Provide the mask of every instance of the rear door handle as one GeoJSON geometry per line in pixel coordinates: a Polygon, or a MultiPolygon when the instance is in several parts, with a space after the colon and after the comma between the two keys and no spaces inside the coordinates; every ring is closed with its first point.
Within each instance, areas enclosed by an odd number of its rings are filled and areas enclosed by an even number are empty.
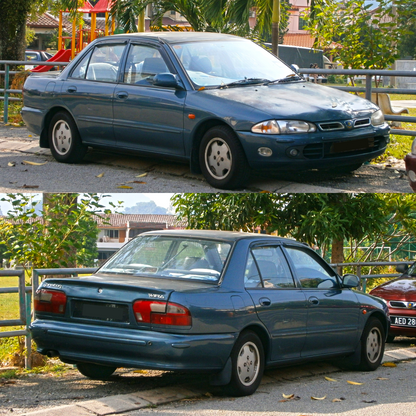
{"type": "Polygon", "coordinates": [[[308,300],[311,305],[314,306],[318,306],[319,304],[319,299],[315,297],[310,297],[308,300]]]}
{"type": "Polygon", "coordinates": [[[67,88],[67,92],[72,93],[77,91],[77,88],[75,86],[71,86],[67,88]]]}
{"type": "Polygon", "coordinates": [[[128,97],[128,93],[123,91],[122,91],[120,92],[119,92],[116,94],[117,98],[122,99],[124,99],[128,97]]]}
{"type": "Polygon", "coordinates": [[[271,300],[268,298],[260,298],[259,301],[260,305],[263,306],[270,306],[271,304],[271,300]]]}

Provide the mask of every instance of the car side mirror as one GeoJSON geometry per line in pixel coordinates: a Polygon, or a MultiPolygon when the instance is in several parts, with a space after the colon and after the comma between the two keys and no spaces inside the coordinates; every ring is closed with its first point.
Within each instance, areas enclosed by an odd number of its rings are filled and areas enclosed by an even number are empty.
{"type": "Polygon", "coordinates": [[[360,280],[358,277],[358,276],[351,274],[347,274],[342,277],[342,286],[345,288],[355,288],[359,286],[360,284],[360,280]]]}
{"type": "Polygon", "coordinates": [[[399,273],[404,273],[408,270],[409,266],[406,264],[401,264],[396,266],[396,271],[399,273]]]}
{"type": "Polygon", "coordinates": [[[160,73],[155,75],[153,79],[152,84],[156,86],[172,88],[179,89],[184,89],[184,88],[181,82],[175,74],[169,73],[160,73]]]}
{"type": "Polygon", "coordinates": [[[296,74],[299,74],[299,66],[295,64],[291,64],[290,67],[296,74]]]}

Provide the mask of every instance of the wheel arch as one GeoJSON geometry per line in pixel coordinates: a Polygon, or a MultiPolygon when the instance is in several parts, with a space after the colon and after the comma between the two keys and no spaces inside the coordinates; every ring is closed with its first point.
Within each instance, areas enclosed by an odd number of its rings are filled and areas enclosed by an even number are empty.
{"type": "Polygon", "coordinates": [[[246,327],[241,331],[240,330],[240,334],[247,331],[251,331],[255,333],[259,338],[262,343],[264,350],[264,357],[266,358],[266,362],[267,362],[270,355],[270,337],[266,329],[263,327],[259,325],[250,325],[246,327]]]}
{"type": "Polygon", "coordinates": [[[222,120],[220,119],[209,119],[204,121],[199,125],[197,127],[192,136],[191,152],[190,163],[191,173],[202,173],[199,164],[199,154],[200,144],[205,133],[210,129],[214,127],[220,126],[224,126],[230,128],[234,133],[237,138],[238,138],[231,126],[222,120]]]}
{"type": "Polygon", "coordinates": [[[388,323],[384,314],[380,312],[376,311],[369,316],[366,322],[366,326],[367,324],[371,318],[375,318],[379,320],[383,327],[385,334],[386,337],[388,333],[388,323]]]}
{"type": "Polygon", "coordinates": [[[75,123],[75,120],[71,113],[65,107],[61,106],[57,106],[50,109],[44,118],[43,127],[40,137],[40,147],[43,148],[50,148],[48,136],[49,126],[51,120],[55,114],[62,111],[62,112],[66,112],[67,114],[71,116],[75,123]]]}

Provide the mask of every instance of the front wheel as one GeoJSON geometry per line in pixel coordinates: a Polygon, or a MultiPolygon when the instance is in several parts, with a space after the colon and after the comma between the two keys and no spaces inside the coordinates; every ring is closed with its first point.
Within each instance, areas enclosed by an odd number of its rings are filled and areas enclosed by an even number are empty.
{"type": "Polygon", "coordinates": [[[77,368],[80,373],[85,376],[92,379],[101,380],[105,380],[109,378],[113,374],[117,367],[100,365],[99,364],[85,363],[77,363],[77,368]]]}
{"type": "Polygon", "coordinates": [[[241,334],[235,344],[231,354],[232,370],[232,375],[231,380],[227,388],[229,393],[234,396],[244,396],[253,394],[260,384],[264,369],[264,353],[263,346],[258,336],[254,332],[248,331],[241,334]]]}
{"type": "Polygon", "coordinates": [[[212,128],[206,132],[202,139],[199,152],[199,159],[200,167],[204,176],[208,183],[214,187],[222,189],[238,189],[244,187],[249,178],[250,170],[244,151],[238,139],[230,128],[226,126],[218,126],[212,128]]]}
{"type": "Polygon", "coordinates": [[[67,163],[77,163],[81,161],[85,155],[87,150],[87,146],[83,145],[76,124],[70,115],[66,112],[61,111],[57,113],[53,116],[49,125],[49,144],[52,155],[57,161],[67,163]]]}
{"type": "Polygon", "coordinates": [[[359,366],[359,370],[372,371],[376,370],[379,366],[383,357],[385,345],[385,331],[380,321],[376,318],[370,318],[364,329],[361,340],[361,362],[359,366]]]}

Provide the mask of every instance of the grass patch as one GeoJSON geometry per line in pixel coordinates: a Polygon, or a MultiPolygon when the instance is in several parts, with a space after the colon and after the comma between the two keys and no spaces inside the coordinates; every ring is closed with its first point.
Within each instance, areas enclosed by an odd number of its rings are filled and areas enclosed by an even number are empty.
{"type": "Polygon", "coordinates": [[[19,371],[20,370],[16,369],[0,370],[0,379],[4,380],[8,380],[18,378],[19,371]]]}

